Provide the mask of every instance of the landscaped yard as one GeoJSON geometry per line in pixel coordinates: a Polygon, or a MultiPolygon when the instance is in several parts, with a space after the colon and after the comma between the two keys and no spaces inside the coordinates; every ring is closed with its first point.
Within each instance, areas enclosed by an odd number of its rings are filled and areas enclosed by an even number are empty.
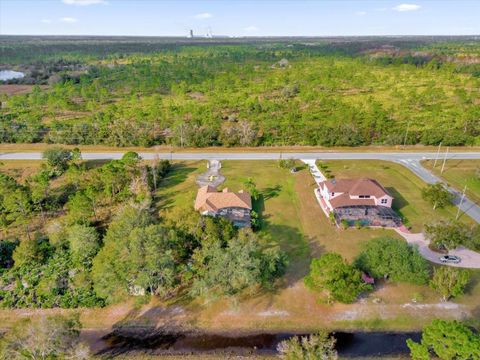
{"type": "Polygon", "coordinates": [[[466,184],[467,187],[466,194],[473,202],[480,203],[480,160],[457,160],[447,160],[445,165],[444,172],[441,174],[441,161],[437,162],[436,167],[433,169],[434,161],[428,160],[422,162],[422,165],[431,170],[438,176],[444,178],[449,185],[462,192],[466,184]]]}
{"type": "MultiPolygon", "coordinates": [[[[393,207],[404,219],[407,226],[411,226],[413,232],[420,232],[423,228],[424,224],[437,220],[454,218],[457,210],[453,205],[442,209],[433,210],[432,206],[426,201],[422,199],[421,189],[427,185],[419,178],[403,166],[391,162],[367,160],[357,161],[338,160],[336,161],[318,162],[321,164],[325,164],[334,176],[338,178],[358,178],[366,177],[376,179],[391,193],[394,198],[393,207]]],[[[460,218],[469,225],[473,223],[469,217],[465,215],[460,218]]]]}
{"type": "MultiPolygon", "coordinates": [[[[435,305],[440,299],[429,287],[404,284],[382,286],[359,304],[347,305],[329,305],[318,303],[317,296],[306,289],[303,284],[303,277],[307,273],[311,258],[328,251],[338,252],[351,261],[359,252],[362,245],[369,239],[382,236],[399,237],[393,230],[373,229],[354,229],[342,230],[332,226],[318,205],[313,192],[316,184],[306,168],[293,175],[286,169],[280,169],[275,161],[223,161],[221,173],[228,178],[222,187],[227,186],[235,191],[244,188],[244,182],[249,176],[255,181],[263,199],[260,203],[263,222],[261,234],[280,245],[289,255],[290,263],[286,276],[279,283],[278,289],[273,292],[263,292],[254,296],[226,298],[207,303],[198,300],[188,304],[182,303],[192,315],[192,325],[213,330],[232,330],[265,329],[276,330],[289,329],[308,330],[321,326],[349,328],[388,328],[411,329],[421,326],[432,316],[453,316],[480,302],[479,276],[475,275],[471,293],[458,300],[465,304],[451,310],[435,305]],[[414,297],[427,306],[417,306],[411,302],[414,297]]],[[[337,161],[327,163],[333,174],[342,177],[367,175],[377,179],[396,195],[401,202],[397,205],[405,216],[411,218],[410,223],[416,230],[421,228],[424,222],[437,216],[447,217],[453,214],[453,208],[434,212],[429,205],[421,199],[420,190],[424,183],[399,165],[380,162],[364,162],[360,163],[337,161]]],[[[183,163],[177,170],[183,174],[184,182],[178,182],[176,173],[167,179],[159,193],[169,205],[193,206],[193,201],[197,187],[194,182],[196,174],[204,171],[207,162],[183,163]]]]}
{"type": "MultiPolygon", "coordinates": [[[[174,326],[220,331],[313,331],[321,327],[335,328],[386,329],[417,329],[434,317],[459,317],[474,311],[480,305],[480,272],[474,271],[474,279],[468,293],[458,299],[458,304],[445,306],[439,302],[439,296],[428,287],[405,284],[390,284],[380,287],[359,302],[349,305],[338,304],[330,305],[319,303],[317,294],[310,292],[303,284],[303,278],[307,272],[311,258],[328,251],[338,252],[349,260],[353,259],[367,240],[382,236],[399,237],[393,230],[375,229],[339,229],[331,225],[317,203],[313,191],[316,184],[307,169],[303,168],[297,173],[291,174],[288,169],[281,169],[275,161],[223,161],[221,171],[227,180],[222,186],[227,186],[236,191],[245,188],[244,181],[251,176],[261,194],[259,202],[255,205],[262,218],[261,236],[268,242],[279,245],[290,257],[286,276],[279,280],[276,288],[257,293],[206,301],[202,299],[174,298],[165,303],[154,298],[148,305],[135,305],[134,301],[101,309],[79,310],[85,328],[98,329],[121,323],[174,326]],[[415,298],[419,303],[411,302],[415,298]]],[[[354,162],[350,161],[332,161],[327,163],[332,173],[338,177],[368,176],[377,179],[397,197],[396,206],[409,220],[415,231],[421,229],[423,223],[437,217],[447,217],[453,213],[453,209],[433,211],[429,205],[421,199],[420,193],[423,183],[407,170],[397,164],[371,161],[354,162]]],[[[168,216],[168,211],[191,210],[198,186],[194,183],[196,175],[205,171],[207,161],[175,162],[172,172],[160,184],[157,200],[157,207],[161,215],[168,216]]],[[[0,310],[0,322],[7,325],[20,316],[30,316],[37,312],[26,310],[0,310]]],[[[51,310],[65,312],[70,310],[51,310]]]]}

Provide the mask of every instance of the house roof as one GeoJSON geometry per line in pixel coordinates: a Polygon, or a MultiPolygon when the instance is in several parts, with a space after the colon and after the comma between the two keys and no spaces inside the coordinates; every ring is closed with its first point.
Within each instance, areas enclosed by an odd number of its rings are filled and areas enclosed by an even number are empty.
{"type": "Polygon", "coordinates": [[[357,205],[362,205],[362,206],[366,205],[375,206],[375,201],[373,198],[365,199],[351,199],[349,195],[345,192],[344,194],[337,196],[332,199],[329,200],[329,201],[333,208],[345,207],[357,205]]]}
{"type": "Polygon", "coordinates": [[[206,185],[202,187],[198,190],[195,202],[195,210],[211,211],[216,212],[223,208],[236,207],[252,210],[251,198],[250,194],[244,191],[234,192],[230,192],[228,188],[225,188],[222,192],[218,192],[214,187],[206,185]]]}
{"type": "Polygon", "coordinates": [[[326,186],[329,192],[342,193],[348,194],[352,196],[367,195],[373,196],[379,198],[386,196],[392,197],[385,188],[381,185],[375,180],[367,178],[360,179],[350,179],[328,180],[321,183],[326,186]]]}

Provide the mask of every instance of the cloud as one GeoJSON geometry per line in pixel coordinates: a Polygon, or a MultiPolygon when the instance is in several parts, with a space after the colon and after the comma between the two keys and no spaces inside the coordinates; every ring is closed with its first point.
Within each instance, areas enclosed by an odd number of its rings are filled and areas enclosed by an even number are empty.
{"type": "Polygon", "coordinates": [[[206,12],[204,13],[200,13],[195,15],[194,17],[197,19],[206,19],[211,18],[214,16],[210,13],[206,12]]]}
{"type": "Polygon", "coordinates": [[[360,11],[356,12],[356,15],[359,16],[363,16],[367,14],[367,12],[365,11],[360,11]]]}
{"type": "Polygon", "coordinates": [[[250,32],[254,32],[259,30],[256,26],[253,25],[249,26],[243,29],[246,31],[250,32]]]}
{"type": "Polygon", "coordinates": [[[47,24],[53,23],[52,22],[52,20],[48,19],[42,19],[41,22],[47,24]]]}
{"type": "Polygon", "coordinates": [[[60,22],[67,23],[74,23],[78,22],[78,19],[71,17],[63,17],[59,19],[60,22]]]}
{"type": "Polygon", "coordinates": [[[109,3],[105,0],[62,0],[63,3],[69,5],[85,6],[99,4],[105,4],[109,3]]]}
{"type": "Polygon", "coordinates": [[[414,11],[420,9],[421,7],[420,5],[414,4],[410,4],[404,3],[393,7],[393,10],[400,12],[414,11]]]}

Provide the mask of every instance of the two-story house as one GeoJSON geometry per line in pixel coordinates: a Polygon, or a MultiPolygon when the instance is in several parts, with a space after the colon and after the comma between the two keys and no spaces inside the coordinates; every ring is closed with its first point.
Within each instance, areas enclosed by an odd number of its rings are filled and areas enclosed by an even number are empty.
{"type": "Polygon", "coordinates": [[[325,181],[319,184],[318,192],[321,198],[322,205],[327,213],[333,213],[337,221],[345,220],[349,222],[360,221],[366,225],[377,226],[397,226],[401,223],[397,214],[391,209],[393,200],[394,199],[386,189],[375,180],[366,178],[360,179],[334,179],[325,181]]]}
{"type": "Polygon", "coordinates": [[[238,192],[231,192],[227,187],[220,192],[213,187],[208,185],[200,188],[197,193],[194,208],[203,215],[216,216],[220,216],[228,219],[233,222],[235,226],[242,227],[251,227],[251,220],[250,213],[252,209],[251,197],[250,194],[242,190],[238,192]]]}

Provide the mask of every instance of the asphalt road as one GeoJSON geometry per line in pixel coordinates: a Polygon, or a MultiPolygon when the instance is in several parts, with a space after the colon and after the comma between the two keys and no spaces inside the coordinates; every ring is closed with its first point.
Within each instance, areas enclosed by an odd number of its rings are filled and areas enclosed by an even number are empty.
{"type": "MultiPolygon", "coordinates": [[[[409,169],[427,183],[434,183],[443,181],[421,166],[420,161],[427,159],[433,159],[437,156],[437,152],[380,152],[376,153],[356,152],[309,152],[305,153],[297,152],[221,152],[217,153],[211,152],[204,153],[198,152],[163,152],[159,153],[149,152],[139,152],[140,156],[145,159],[153,159],[157,157],[161,159],[176,160],[275,160],[283,158],[301,159],[306,160],[310,159],[333,160],[381,160],[397,162],[409,169]]],[[[460,207],[461,213],[465,213],[471,217],[478,223],[480,223],[480,207],[472,201],[466,198],[460,204],[461,193],[453,188],[448,188],[455,196],[455,204],[460,207]]],[[[4,152],[0,154],[0,160],[40,160],[42,156],[41,152],[4,152]]],[[[99,160],[118,159],[122,157],[123,152],[83,152],[82,157],[86,160],[99,160]]],[[[454,152],[448,154],[447,159],[480,159],[480,152],[454,152]]],[[[440,164],[443,159],[443,154],[440,155],[440,164]]]]}
{"type": "MultiPolygon", "coordinates": [[[[277,160],[281,158],[285,159],[289,158],[296,159],[353,160],[360,160],[364,159],[393,161],[434,159],[436,156],[436,152],[381,152],[377,153],[355,152],[350,153],[346,152],[287,152],[283,153],[277,152],[218,152],[220,153],[208,152],[204,153],[198,152],[162,152],[158,153],[150,152],[139,152],[140,156],[145,159],[152,159],[156,156],[162,159],[177,160],[210,160],[214,159],[221,160],[277,160]]],[[[0,160],[41,160],[41,152],[0,152],[0,160]]],[[[118,159],[122,157],[123,152],[82,152],[82,157],[86,160],[118,159]]],[[[480,159],[480,152],[455,152],[448,155],[447,159],[480,159]]]]}

